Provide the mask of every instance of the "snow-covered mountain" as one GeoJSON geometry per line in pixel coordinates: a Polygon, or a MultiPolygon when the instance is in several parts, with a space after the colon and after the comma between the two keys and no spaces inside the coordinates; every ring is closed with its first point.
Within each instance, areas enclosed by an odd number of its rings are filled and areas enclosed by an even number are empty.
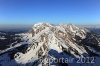
{"type": "Polygon", "coordinates": [[[26,33],[16,34],[16,35],[20,36],[21,40],[21,42],[19,42],[16,44],[12,43],[10,47],[4,50],[0,51],[0,66],[100,66],[99,62],[100,60],[100,40],[99,36],[93,33],[85,28],[78,27],[72,24],[64,25],[52,25],[48,23],[38,23],[33,25],[32,29],[28,30],[30,31],[26,33]]]}

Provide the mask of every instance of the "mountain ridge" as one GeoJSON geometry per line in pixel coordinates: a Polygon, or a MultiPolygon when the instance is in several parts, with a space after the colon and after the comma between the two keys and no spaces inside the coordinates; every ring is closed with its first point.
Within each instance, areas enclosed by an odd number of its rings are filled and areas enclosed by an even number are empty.
{"type": "MultiPolygon", "coordinates": [[[[97,49],[100,49],[100,44],[99,39],[96,34],[91,33],[91,31],[90,31],[85,28],[78,27],[72,24],[64,25],[52,25],[48,23],[37,23],[39,24],[34,24],[31,30],[32,31],[30,31],[26,33],[16,34],[22,37],[21,38],[23,41],[15,45],[10,48],[6,49],[6,52],[4,49],[4,53],[2,50],[0,53],[1,54],[0,57],[1,60],[0,61],[3,60],[0,64],[2,64],[2,66],[5,66],[4,61],[8,63],[9,64],[8,66],[14,65],[17,66],[17,65],[20,66],[50,66],[54,65],[55,66],[63,66],[64,64],[69,66],[73,66],[73,63],[77,65],[75,66],[80,66],[80,64],[75,63],[75,60],[72,64],[68,63],[64,63],[58,62],[56,63],[52,62],[52,63],[48,61],[46,62],[45,63],[45,59],[52,59],[50,58],[56,59],[52,61],[54,61],[60,58],[67,58],[70,57],[75,58],[95,56],[99,57],[100,55],[100,51],[97,49]],[[13,58],[10,62],[3,58],[5,58],[6,57],[10,59],[9,54],[10,53],[12,53],[13,54],[13,58]],[[41,57],[44,62],[40,62],[41,57]],[[16,62],[16,63],[14,62],[15,60],[16,62]],[[19,49],[22,48],[24,49],[19,49]],[[13,50],[13,53],[12,52],[13,50]],[[14,64],[11,64],[12,63],[14,64]]],[[[66,59],[62,60],[64,61],[66,59]]],[[[89,65],[91,66],[91,64],[89,65]]]]}

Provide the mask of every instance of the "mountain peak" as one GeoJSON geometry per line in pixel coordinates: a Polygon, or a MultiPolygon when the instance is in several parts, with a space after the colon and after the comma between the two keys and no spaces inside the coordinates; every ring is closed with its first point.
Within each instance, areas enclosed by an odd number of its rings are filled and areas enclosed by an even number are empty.
{"type": "Polygon", "coordinates": [[[47,26],[51,25],[49,23],[39,22],[41,23],[37,23],[33,25],[35,27],[45,25],[49,25],[47,26]]]}
{"type": "MultiPolygon", "coordinates": [[[[14,60],[11,61],[11,63],[14,63],[15,66],[17,62],[19,65],[19,66],[23,66],[27,65],[28,66],[32,66],[34,63],[34,66],[48,66],[48,63],[51,65],[57,66],[56,65],[60,66],[59,63],[57,63],[55,64],[47,62],[47,64],[44,60],[44,62],[40,62],[40,61],[42,57],[42,60],[48,59],[52,58],[56,60],[56,59],[63,58],[73,57],[76,58],[82,57],[89,56],[93,53],[96,55],[100,55],[99,50],[97,49],[99,49],[98,45],[99,45],[98,37],[96,37],[96,35],[91,33],[91,32],[88,33],[87,31],[83,29],[72,24],[64,25],[57,25],[59,26],[52,25],[48,23],[36,23],[38,24],[34,24],[31,30],[33,30],[29,33],[20,34],[21,38],[24,41],[22,42],[21,42],[15,45],[15,46],[8,49],[1,53],[3,55],[1,56],[0,57],[0,61],[4,60],[3,61],[10,64],[10,62],[6,60],[6,59],[10,60],[8,59],[12,56],[9,56],[10,53],[14,52],[13,57],[14,55],[14,60]],[[24,48],[21,50],[19,50],[19,48],[24,48]],[[15,63],[12,61],[16,60],[16,63],[15,63]],[[24,44],[27,47],[23,47],[24,44]],[[20,65],[22,64],[23,64],[25,65],[20,65]],[[4,54],[6,53],[7,55],[4,54]]],[[[4,63],[0,63],[1,64],[3,65],[1,66],[4,66],[4,63]]],[[[7,66],[13,66],[12,64],[10,65],[7,66]]],[[[63,66],[65,65],[60,65],[63,66]]]]}

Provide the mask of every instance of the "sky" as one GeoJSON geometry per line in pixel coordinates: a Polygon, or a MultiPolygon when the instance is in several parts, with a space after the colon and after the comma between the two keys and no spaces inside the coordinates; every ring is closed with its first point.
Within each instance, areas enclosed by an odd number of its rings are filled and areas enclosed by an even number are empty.
{"type": "Polygon", "coordinates": [[[31,24],[39,22],[48,22],[53,24],[64,23],[82,24],[100,24],[100,0],[0,0],[0,24],[31,24]]]}

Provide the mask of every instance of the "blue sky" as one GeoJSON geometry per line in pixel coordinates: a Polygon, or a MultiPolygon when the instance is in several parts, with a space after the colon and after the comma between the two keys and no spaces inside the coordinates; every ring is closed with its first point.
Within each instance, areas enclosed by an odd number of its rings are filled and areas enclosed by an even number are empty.
{"type": "Polygon", "coordinates": [[[82,24],[100,24],[100,0],[0,0],[0,24],[31,24],[39,22],[49,22],[55,24],[61,23],[65,23],[82,24]]]}

